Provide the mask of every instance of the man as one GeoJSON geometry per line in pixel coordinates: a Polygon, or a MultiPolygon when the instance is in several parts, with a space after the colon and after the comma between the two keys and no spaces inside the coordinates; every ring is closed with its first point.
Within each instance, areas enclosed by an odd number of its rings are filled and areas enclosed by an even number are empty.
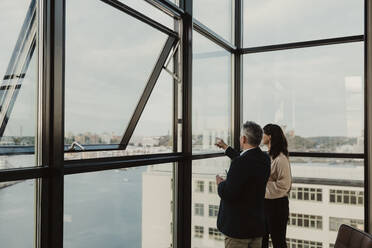
{"type": "Polygon", "coordinates": [[[248,121],[243,125],[240,142],[241,153],[226,145],[223,140],[218,140],[215,145],[225,150],[225,154],[232,159],[231,165],[227,175],[226,180],[217,175],[216,180],[218,187],[218,194],[221,198],[217,224],[218,229],[226,236],[225,243],[225,248],[261,248],[262,242],[262,238],[265,233],[264,206],[264,198],[266,189],[266,185],[270,174],[270,166],[271,162],[269,156],[258,147],[261,142],[263,132],[260,126],[253,122],[248,121]]]}

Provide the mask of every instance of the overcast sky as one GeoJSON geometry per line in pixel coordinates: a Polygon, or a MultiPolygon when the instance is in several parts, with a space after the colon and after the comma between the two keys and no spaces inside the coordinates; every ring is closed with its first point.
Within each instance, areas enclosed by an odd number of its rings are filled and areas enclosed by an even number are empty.
{"type": "MultiPolygon", "coordinates": [[[[97,0],[67,0],[66,55],[66,132],[85,132],[122,134],[128,122],[167,37],[162,33],[97,0]]],[[[360,42],[350,44],[244,55],[244,119],[252,119],[263,125],[269,122],[284,124],[301,136],[360,136],[363,125],[363,46],[360,42]]],[[[244,46],[253,46],[363,34],[363,0],[317,0],[309,1],[287,0],[244,0],[244,46]]],[[[195,133],[205,130],[228,130],[230,122],[228,115],[230,111],[231,56],[221,48],[194,32],[193,120],[195,133]]],[[[166,134],[171,130],[172,110],[172,79],[164,70],[135,133],[139,135],[153,135],[166,134]]],[[[7,35],[0,38],[0,76],[4,75],[30,1],[22,0],[0,0],[0,10],[5,10],[0,17],[0,32],[7,35]]],[[[35,100],[36,60],[30,67],[6,131],[7,135],[33,135],[35,127],[35,100]]],[[[227,40],[232,41],[231,0],[194,0],[194,16],[227,40]]],[[[173,26],[173,20],[143,1],[127,0],[127,4],[144,12],[169,27],[173,26]]]]}

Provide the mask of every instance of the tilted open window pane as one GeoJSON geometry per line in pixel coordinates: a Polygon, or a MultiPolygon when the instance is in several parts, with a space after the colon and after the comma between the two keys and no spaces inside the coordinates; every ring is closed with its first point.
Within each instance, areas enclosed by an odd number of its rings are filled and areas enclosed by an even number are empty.
{"type": "Polygon", "coordinates": [[[65,176],[64,225],[64,248],[103,247],[172,247],[173,228],[173,164],[163,164],[117,170],[65,176]]]}
{"type": "MultiPolygon", "coordinates": [[[[66,105],[65,109],[66,119],[65,133],[66,145],[76,141],[84,145],[95,144],[99,149],[106,144],[118,144],[130,119],[167,38],[163,33],[112,7],[100,1],[77,0],[68,0],[67,5],[66,50],[66,105]],[[84,9],[84,15],[81,15],[81,9],[84,9]]],[[[119,146],[110,146],[111,149],[119,146]]]]}
{"type": "Polygon", "coordinates": [[[233,43],[233,24],[234,24],[233,20],[234,16],[233,11],[234,5],[232,0],[217,0],[219,1],[211,0],[193,0],[193,14],[196,19],[223,38],[229,42],[233,43]]]}
{"type": "Polygon", "coordinates": [[[286,134],[288,139],[290,151],[315,152],[363,153],[364,149],[364,103],[364,83],[363,79],[364,75],[363,43],[352,43],[348,44],[328,46],[253,54],[244,55],[244,89],[243,94],[244,112],[244,120],[254,120],[263,126],[269,123],[275,123],[281,126],[286,134]]]}
{"type": "Polygon", "coordinates": [[[290,0],[272,1],[252,0],[243,0],[244,10],[244,20],[243,24],[244,38],[244,47],[250,47],[302,41],[332,38],[355,35],[362,35],[364,32],[364,0],[358,0],[353,1],[347,0],[314,0],[310,1],[290,0]]]}
{"type": "Polygon", "coordinates": [[[0,2],[0,32],[4,34],[0,40],[0,76],[1,80],[0,93],[0,169],[7,168],[35,166],[35,158],[34,154],[35,146],[37,94],[38,65],[36,41],[37,21],[36,1],[13,1],[5,0],[0,2]]]}
{"type": "Polygon", "coordinates": [[[193,32],[194,41],[193,46],[193,90],[192,95],[193,117],[192,115],[193,128],[192,132],[193,138],[193,153],[212,151],[221,151],[214,146],[216,137],[224,139],[227,143],[231,144],[231,66],[231,54],[196,32],[193,32]]]}
{"type": "Polygon", "coordinates": [[[33,180],[24,181],[2,182],[0,184],[0,241],[2,247],[15,248],[25,248],[34,247],[35,227],[35,181],[33,180]]]}

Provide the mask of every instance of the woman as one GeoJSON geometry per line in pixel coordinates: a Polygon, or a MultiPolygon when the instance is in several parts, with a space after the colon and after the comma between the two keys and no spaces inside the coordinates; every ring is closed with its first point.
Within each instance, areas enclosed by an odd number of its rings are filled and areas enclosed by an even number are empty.
{"type": "Polygon", "coordinates": [[[270,235],[274,248],[286,248],[286,231],[289,214],[289,206],[288,195],[291,188],[292,179],[290,165],[288,157],[288,144],[282,129],[277,125],[273,124],[269,124],[264,127],[263,144],[268,147],[268,152],[271,158],[271,173],[267,184],[265,198],[265,213],[267,229],[267,234],[264,236],[262,246],[264,248],[268,248],[268,240],[270,235]]]}

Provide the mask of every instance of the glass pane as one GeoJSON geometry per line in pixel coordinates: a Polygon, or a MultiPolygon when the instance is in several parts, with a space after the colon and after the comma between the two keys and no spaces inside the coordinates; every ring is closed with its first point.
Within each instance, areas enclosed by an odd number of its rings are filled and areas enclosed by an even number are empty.
{"type": "Polygon", "coordinates": [[[193,124],[193,152],[221,151],[214,146],[216,137],[223,138],[225,142],[230,143],[231,135],[231,79],[232,75],[231,68],[231,54],[213,43],[196,32],[193,32],[194,41],[193,46],[193,87],[192,98],[193,114],[192,118],[193,124]]]}
{"type": "Polygon", "coordinates": [[[129,247],[168,247],[172,246],[173,183],[172,177],[173,173],[173,164],[165,164],[99,172],[65,176],[65,187],[64,240],[64,248],[71,248],[129,247]]]}
{"type": "Polygon", "coordinates": [[[193,0],[193,14],[196,19],[216,33],[226,40],[233,43],[233,24],[234,26],[233,17],[234,19],[233,1],[229,0],[217,0],[219,1],[211,0],[193,0]]]}
{"type": "MultiPolygon", "coordinates": [[[[201,181],[204,185],[208,185],[211,182],[215,182],[217,173],[222,176],[226,176],[225,170],[228,170],[230,165],[230,159],[226,157],[218,157],[220,158],[215,158],[199,160],[194,160],[192,163],[192,206],[199,204],[203,205],[206,211],[212,206],[218,210],[220,199],[217,192],[211,192],[207,190],[199,191],[197,188],[201,181]]],[[[212,215],[208,212],[210,214],[205,214],[201,216],[192,211],[192,238],[191,242],[193,247],[213,248],[218,247],[224,247],[223,236],[216,228],[217,217],[212,210],[212,215]],[[195,232],[195,226],[200,226],[207,230],[209,234],[201,235],[195,232]]]]}
{"type": "Polygon", "coordinates": [[[363,49],[363,43],[348,44],[262,53],[244,55],[244,82],[243,99],[244,107],[243,111],[244,120],[254,120],[263,126],[269,123],[275,123],[281,126],[287,137],[290,151],[317,152],[363,153],[364,149],[364,114],[364,89],[363,72],[364,68],[363,49]]]}
{"type": "Polygon", "coordinates": [[[117,143],[123,134],[161,51],[165,43],[167,36],[153,28],[100,1],[78,0],[69,0],[66,4],[67,13],[66,18],[66,103],[65,111],[66,117],[65,131],[67,144],[77,141],[83,145],[94,144],[104,145],[117,143]],[[84,15],[81,15],[81,9],[84,9],[84,15]]]}
{"type": "Polygon", "coordinates": [[[311,201],[303,199],[291,200],[289,205],[290,213],[301,213],[310,216],[310,226],[306,227],[307,222],[303,221],[304,227],[292,226],[287,229],[287,237],[293,239],[304,237],[314,242],[321,242],[325,244],[336,241],[338,227],[343,223],[350,225],[345,219],[362,220],[361,229],[363,229],[364,209],[363,205],[352,204],[348,199],[344,202],[344,197],[341,197],[340,202],[335,203],[335,194],[344,196],[351,192],[357,194],[364,191],[364,161],[357,159],[314,158],[294,157],[290,157],[292,175],[295,179],[295,183],[291,187],[301,187],[321,189],[323,191],[317,193],[317,199],[323,199],[323,202],[315,201],[311,201]],[[309,238],[308,233],[313,231],[316,227],[318,234],[313,235],[309,238]],[[336,223],[331,221],[331,219],[341,220],[336,223]],[[342,181],[342,186],[340,186],[340,181],[342,181]]]}
{"type": "Polygon", "coordinates": [[[26,181],[17,181],[0,183],[0,235],[1,247],[12,248],[25,248],[34,247],[35,225],[35,180],[28,180],[26,181]]]}
{"type": "Polygon", "coordinates": [[[250,0],[243,0],[244,10],[243,16],[244,20],[244,47],[250,47],[282,43],[321,39],[364,34],[364,1],[360,0],[351,1],[349,0],[329,0],[325,1],[321,0],[306,1],[292,0],[272,1],[250,0]]]}
{"type": "Polygon", "coordinates": [[[37,48],[32,45],[36,38],[37,21],[32,21],[35,14],[36,5],[36,1],[17,1],[5,0],[0,2],[0,10],[7,10],[1,11],[0,20],[0,33],[4,34],[0,40],[0,124],[4,129],[0,129],[0,169],[9,168],[35,166],[35,160],[34,151],[35,141],[36,126],[37,86],[38,78],[37,73],[38,69],[37,48]],[[24,28],[24,23],[27,23],[24,28]]]}

